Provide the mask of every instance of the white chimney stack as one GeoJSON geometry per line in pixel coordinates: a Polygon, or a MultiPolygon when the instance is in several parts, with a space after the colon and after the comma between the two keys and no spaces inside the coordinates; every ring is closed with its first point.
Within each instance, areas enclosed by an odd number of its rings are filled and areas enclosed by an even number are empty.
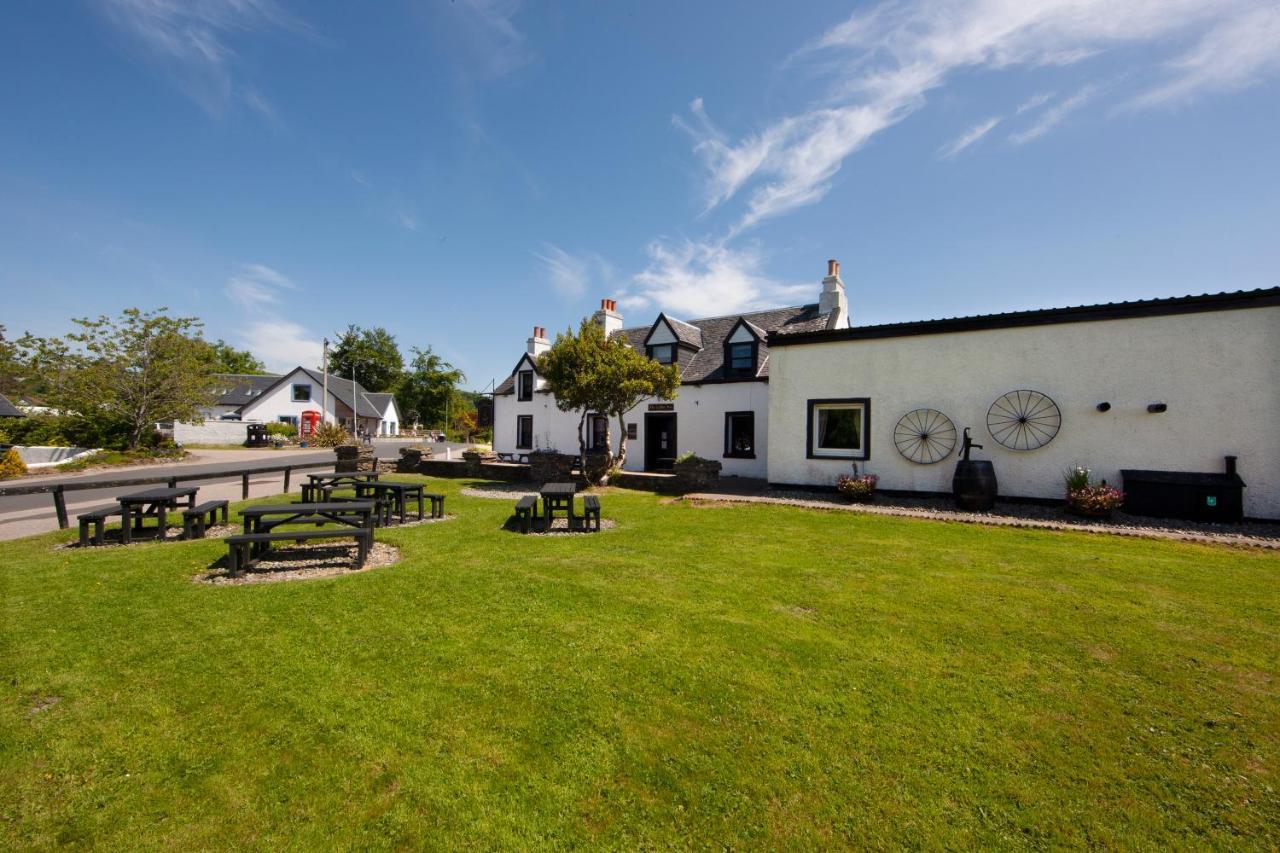
{"type": "Polygon", "coordinates": [[[533,334],[527,341],[527,351],[530,356],[536,359],[541,354],[550,348],[550,342],[546,336],[546,331],[545,327],[533,327],[533,334]]]}
{"type": "Polygon", "coordinates": [[[840,263],[836,260],[831,258],[828,262],[828,271],[822,282],[823,286],[819,302],[819,313],[828,317],[827,329],[840,329],[849,327],[849,314],[846,293],[844,284],[840,277],[840,263]]]}
{"type": "Polygon", "coordinates": [[[593,320],[603,328],[606,339],[616,332],[621,330],[623,326],[623,318],[617,311],[617,304],[615,300],[609,299],[601,299],[601,308],[593,316],[593,320]]]}

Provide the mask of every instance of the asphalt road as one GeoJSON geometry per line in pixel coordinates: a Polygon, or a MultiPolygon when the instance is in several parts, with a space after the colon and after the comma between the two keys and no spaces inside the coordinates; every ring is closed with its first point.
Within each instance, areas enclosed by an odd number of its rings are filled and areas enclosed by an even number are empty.
{"type": "MultiPolygon", "coordinates": [[[[240,471],[288,464],[295,465],[333,461],[333,450],[253,450],[193,451],[193,458],[180,463],[117,468],[81,474],[32,478],[9,482],[4,485],[35,485],[78,484],[119,480],[134,477],[180,477],[221,472],[236,472],[228,477],[198,481],[200,500],[215,499],[240,500],[241,494],[240,471]]],[[[0,497],[0,542],[57,528],[56,514],[50,493],[0,497]]],[[[114,501],[117,496],[129,489],[115,488],[87,489],[65,492],[68,512],[74,526],[76,513],[114,501]]],[[[265,473],[250,477],[250,497],[257,497],[282,492],[283,473],[265,473]]],[[[400,448],[415,441],[375,441],[375,453],[379,459],[396,459],[400,448]]],[[[457,456],[467,445],[453,443],[430,444],[438,457],[443,457],[447,446],[457,456]]],[[[293,475],[292,489],[297,490],[305,471],[293,475]]]]}

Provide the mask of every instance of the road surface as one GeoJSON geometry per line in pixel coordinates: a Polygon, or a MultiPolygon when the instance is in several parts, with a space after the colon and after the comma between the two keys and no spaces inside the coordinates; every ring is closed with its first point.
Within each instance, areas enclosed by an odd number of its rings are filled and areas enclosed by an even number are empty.
{"type": "MultiPolygon", "coordinates": [[[[334,461],[333,451],[325,449],[245,450],[196,450],[186,459],[179,463],[124,467],[74,474],[34,477],[6,482],[2,485],[47,485],[110,481],[139,477],[180,477],[224,471],[235,472],[224,479],[200,480],[198,500],[223,499],[236,501],[241,499],[240,471],[257,468],[334,461]]],[[[0,542],[58,528],[51,494],[0,497],[0,542]]],[[[132,490],[118,488],[88,489],[65,492],[67,509],[73,527],[78,512],[113,502],[117,495],[132,490]]],[[[283,484],[283,473],[266,473],[250,476],[250,498],[281,493],[283,484]]],[[[376,457],[389,460],[397,458],[400,447],[415,443],[411,440],[380,440],[374,443],[376,457]]],[[[443,458],[447,446],[456,457],[467,445],[438,443],[430,445],[438,457],[443,458]]],[[[292,475],[292,489],[296,491],[306,471],[292,475]]]]}

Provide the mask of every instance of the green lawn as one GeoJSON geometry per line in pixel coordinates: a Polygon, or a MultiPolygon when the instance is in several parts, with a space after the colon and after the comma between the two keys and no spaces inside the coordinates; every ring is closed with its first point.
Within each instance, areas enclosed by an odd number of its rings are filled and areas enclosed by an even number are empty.
{"type": "Polygon", "coordinates": [[[218,540],[89,550],[50,550],[73,531],[0,545],[0,849],[86,844],[125,848],[794,847],[1255,846],[1280,845],[1280,555],[1224,548],[884,518],[766,506],[695,507],[640,493],[607,492],[602,504],[619,529],[588,537],[524,537],[501,530],[510,503],[457,496],[458,483],[436,481],[457,520],[378,534],[404,551],[401,564],[341,578],[227,588],[190,582],[226,549],[218,540]]]}

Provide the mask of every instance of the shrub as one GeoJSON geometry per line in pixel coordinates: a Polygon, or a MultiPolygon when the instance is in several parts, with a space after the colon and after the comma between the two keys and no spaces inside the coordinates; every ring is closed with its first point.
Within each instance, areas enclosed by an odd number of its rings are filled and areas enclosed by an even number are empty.
{"type": "Polygon", "coordinates": [[[873,474],[858,475],[855,469],[854,475],[842,475],[837,479],[836,488],[838,492],[851,500],[860,501],[867,501],[873,497],[878,481],[878,476],[873,474]]]}
{"type": "Polygon", "coordinates": [[[698,456],[694,451],[689,451],[682,454],[675,459],[675,464],[693,464],[711,461],[698,456]]]}
{"type": "Polygon", "coordinates": [[[26,474],[28,470],[26,465],[21,458],[16,448],[10,447],[0,460],[0,480],[21,476],[26,474]]]}
{"type": "Polygon", "coordinates": [[[319,425],[309,440],[310,445],[321,447],[335,447],[348,444],[353,444],[354,440],[348,431],[338,424],[332,423],[325,423],[319,425]]]}
{"type": "Polygon", "coordinates": [[[1072,492],[1086,487],[1090,484],[1091,474],[1089,469],[1080,465],[1076,465],[1064,471],[1063,477],[1065,485],[1065,489],[1068,494],[1072,492]]]}
{"type": "Polygon", "coordinates": [[[1106,516],[1123,505],[1124,495],[1122,491],[1108,485],[1105,481],[1093,483],[1089,468],[1077,465],[1064,472],[1064,480],[1067,507],[1071,510],[1082,515],[1095,516],[1106,516]]]}
{"type": "Polygon", "coordinates": [[[269,436],[278,436],[286,438],[292,438],[298,436],[298,429],[292,423],[278,422],[275,422],[266,424],[266,431],[269,436]]]}

